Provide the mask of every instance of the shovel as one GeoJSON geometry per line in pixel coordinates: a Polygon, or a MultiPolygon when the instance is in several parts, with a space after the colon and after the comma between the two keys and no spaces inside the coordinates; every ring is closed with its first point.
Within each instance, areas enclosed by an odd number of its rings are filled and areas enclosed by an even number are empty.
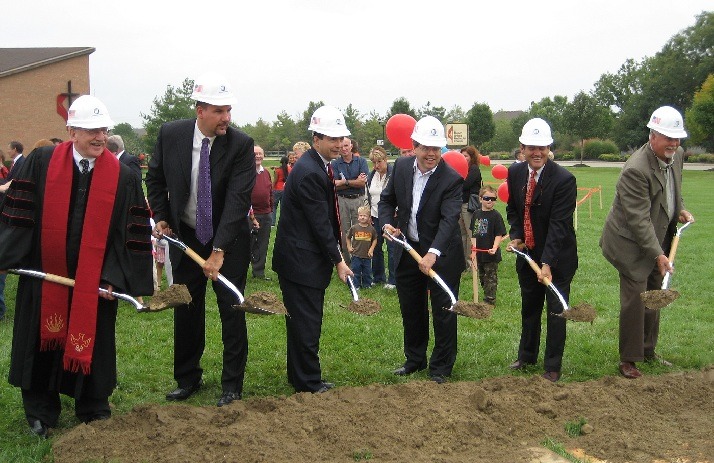
{"type": "MultiPolygon", "coordinates": [[[[154,304],[153,297],[148,307],[144,305],[130,295],[111,291],[99,287],[99,292],[111,294],[113,297],[124,300],[133,305],[138,313],[149,312],[156,312],[181,305],[186,304],[191,302],[191,297],[187,289],[184,285],[174,285],[169,289],[170,297],[162,297],[156,300],[164,300],[160,304],[154,304]]],[[[71,287],[75,287],[75,280],[57,275],[34,270],[20,269],[8,269],[7,272],[20,275],[36,278],[71,287]]]]}
{"type": "MultiPolygon", "coordinates": [[[[443,307],[443,309],[454,313],[472,318],[488,318],[490,315],[490,310],[484,311],[482,307],[478,307],[476,304],[462,301],[457,301],[453,293],[440,276],[432,269],[429,269],[429,275],[444,291],[449,297],[451,301],[451,307],[443,307]]],[[[399,244],[419,263],[421,263],[422,258],[407,241],[403,233],[400,233],[401,239],[395,235],[385,232],[384,237],[399,244]]]]}
{"type": "MultiPolygon", "coordinates": [[[[553,315],[568,319],[574,321],[582,321],[593,322],[596,316],[596,311],[591,305],[584,303],[571,308],[567,304],[563,296],[548,278],[544,277],[543,283],[559,301],[563,308],[562,313],[553,313],[553,315]]],[[[541,269],[529,255],[509,245],[508,250],[513,252],[525,259],[537,275],[541,276],[541,269]]]]}
{"type": "Polygon", "coordinates": [[[347,277],[347,283],[351,291],[353,300],[347,308],[349,311],[363,315],[372,315],[381,311],[382,307],[378,302],[370,299],[364,298],[360,300],[352,278],[349,274],[347,277]]]}
{"type": "MultiPolygon", "coordinates": [[[[245,312],[259,314],[271,314],[287,313],[272,309],[267,309],[253,305],[255,304],[246,304],[244,296],[237,287],[224,276],[218,272],[217,279],[238,298],[239,304],[232,305],[235,308],[245,312]]],[[[169,236],[165,234],[159,234],[158,238],[166,240],[171,244],[179,248],[193,260],[202,267],[206,261],[193,250],[180,240],[177,238],[169,236]]]]}
{"type": "MultiPolygon", "coordinates": [[[[652,290],[641,293],[640,297],[645,306],[652,310],[657,310],[666,307],[680,296],[679,292],[669,289],[669,285],[671,281],[671,273],[667,272],[663,278],[662,285],[660,290],[652,290]]],[[[681,235],[684,229],[685,229],[694,222],[689,221],[677,229],[675,235],[672,240],[670,252],[668,258],[670,266],[673,267],[675,257],[681,235]]]]}

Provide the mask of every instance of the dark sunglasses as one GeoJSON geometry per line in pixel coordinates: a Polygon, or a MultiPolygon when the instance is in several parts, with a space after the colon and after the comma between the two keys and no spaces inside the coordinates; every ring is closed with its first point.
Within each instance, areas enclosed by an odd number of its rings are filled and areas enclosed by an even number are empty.
{"type": "Polygon", "coordinates": [[[483,199],[481,200],[486,201],[495,201],[498,199],[495,197],[487,197],[485,196],[481,198],[483,199]]]}

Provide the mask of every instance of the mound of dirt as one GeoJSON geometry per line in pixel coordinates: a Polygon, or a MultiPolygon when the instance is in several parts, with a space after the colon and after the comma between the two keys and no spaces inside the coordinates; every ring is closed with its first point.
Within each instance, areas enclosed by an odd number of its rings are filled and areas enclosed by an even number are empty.
{"type": "Polygon", "coordinates": [[[536,460],[537,450],[548,437],[578,454],[612,462],[712,462],[714,442],[711,435],[714,413],[714,367],[703,371],[644,377],[633,381],[614,376],[581,383],[551,383],[539,377],[508,376],[480,381],[439,384],[428,381],[414,381],[398,385],[337,388],[325,393],[249,399],[220,408],[179,405],[141,405],[126,414],[71,429],[57,439],[53,447],[55,462],[102,461],[132,462],[221,461],[261,462],[372,461],[379,462],[470,462],[509,463],[557,460],[536,460]],[[584,435],[570,437],[564,427],[585,420],[584,435]]]}

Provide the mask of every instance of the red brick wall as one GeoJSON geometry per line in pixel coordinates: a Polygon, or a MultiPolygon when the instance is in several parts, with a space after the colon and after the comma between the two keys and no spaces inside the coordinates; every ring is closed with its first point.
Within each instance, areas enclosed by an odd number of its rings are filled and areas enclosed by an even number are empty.
{"type": "Polygon", "coordinates": [[[24,154],[28,154],[38,139],[57,137],[67,141],[68,137],[64,120],[56,111],[56,98],[58,94],[67,92],[67,81],[72,80],[72,93],[89,94],[89,55],[83,55],[1,78],[0,83],[0,149],[6,151],[10,141],[17,140],[25,146],[24,154]]]}

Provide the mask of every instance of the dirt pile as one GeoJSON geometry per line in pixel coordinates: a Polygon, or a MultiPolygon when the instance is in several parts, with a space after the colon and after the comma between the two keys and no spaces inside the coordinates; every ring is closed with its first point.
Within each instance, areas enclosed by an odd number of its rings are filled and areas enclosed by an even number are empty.
{"type": "Polygon", "coordinates": [[[714,367],[703,371],[644,377],[633,381],[617,377],[607,377],[591,382],[553,384],[539,377],[508,376],[476,382],[438,384],[428,381],[413,381],[404,384],[338,388],[323,394],[297,394],[287,397],[254,398],[220,408],[179,405],[142,405],[126,414],[72,429],[58,438],[53,447],[56,463],[85,461],[158,462],[196,461],[287,462],[342,461],[409,462],[469,462],[510,463],[534,461],[534,449],[549,437],[566,447],[609,462],[713,462],[714,444],[711,433],[714,416],[714,367]],[[586,420],[588,434],[570,438],[565,424],[586,420]]]}

